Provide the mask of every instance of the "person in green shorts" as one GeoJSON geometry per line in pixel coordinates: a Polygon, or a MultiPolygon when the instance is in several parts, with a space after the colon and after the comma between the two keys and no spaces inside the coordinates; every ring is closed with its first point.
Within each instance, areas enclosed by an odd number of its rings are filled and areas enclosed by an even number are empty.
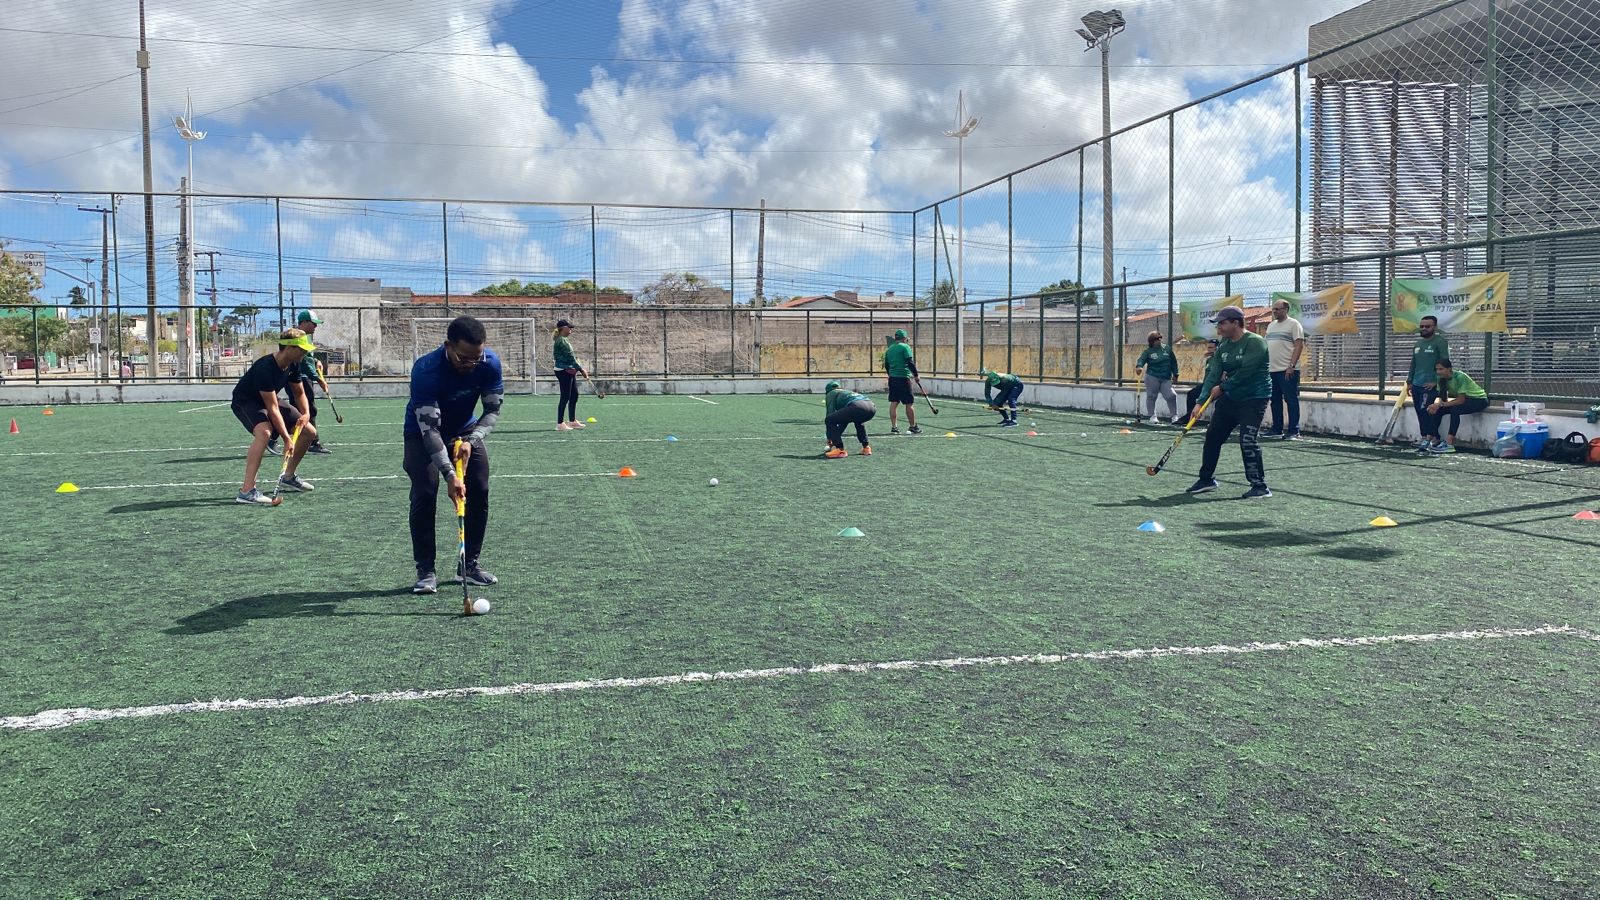
{"type": "Polygon", "coordinates": [[[1419,338],[1414,348],[1408,381],[1419,428],[1419,441],[1416,446],[1420,450],[1426,450],[1436,443],[1440,443],[1436,430],[1438,423],[1427,411],[1427,407],[1438,397],[1436,367],[1438,360],[1450,357],[1447,339],[1438,333],[1436,316],[1423,316],[1419,323],[1419,338]]]}
{"type": "Polygon", "coordinates": [[[1178,362],[1174,353],[1162,344],[1163,337],[1159,331],[1151,331],[1147,337],[1148,348],[1137,358],[1135,376],[1143,378],[1148,422],[1152,427],[1161,424],[1156,414],[1156,403],[1158,394],[1164,398],[1167,404],[1170,420],[1175,424],[1177,420],[1177,397],[1173,384],[1179,373],[1178,362]]]}
{"type": "Polygon", "coordinates": [[[843,435],[847,426],[854,425],[857,438],[861,446],[861,455],[872,456],[865,424],[876,415],[875,405],[865,395],[844,389],[836,379],[825,384],[825,423],[829,447],[824,456],[829,459],[842,459],[849,455],[843,445],[843,435]]]}
{"type": "Polygon", "coordinates": [[[1445,441],[1436,441],[1418,452],[1427,455],[1436,455],[1456,452],[1455,444],[1461,416],[1473,414],[1487,409],[1489,405],[1488,394],[1467,373],[1454,369],[1452,362],[1447,356],[1438,360],[1435,366],[1439,396],[1426,407],[1429,418],[1427,433],[1437,436],[1444,416],[1449,415],[1450,423],[1445,441]]]}
{"type": "Polygon", "coordinates": [[[1237,428],[1246,478],[1252,486],[1242,499],[1259,499],[1273,496],[1266,483],[1259,441],[1261,423],[1272,393],[1268,345],[1262,337],[1245,330],[1242,310],[1236,307],[1225,307],[1213,319],[1221,340],[1209,363],[1201,393],[1213,402],[1212,419],[1207,427],[1201,468],[1197,482],[1186,491],[1191,494],[1209,493],[1220,487],[1214,477],[1222,446],[1237,428]]]}
{"type": "Polygon", "coordinates": [[[912,378],[918,377],[913,350],[909,344],[906,330],[897,329],[890,344],[883,354],[888,381],[888,393],[890,408],[891,435],[901,434],[897,426],[897,414],[900,404],[905,406],[909,435],[920,435],[922,430],[917,426],[914,405],[915,401],[911,386],[912,378]]]}
{"type": "Polygon", "coordinates": [[[1023,382],[1018,376],[1008,373],[1000,373],[986,369],[980,369],[979,376],[985,380],[985,400],[988,407],[1002,413],[1001,427],[1017,427],[1017,401],[1023,389],[1023,382]]]}

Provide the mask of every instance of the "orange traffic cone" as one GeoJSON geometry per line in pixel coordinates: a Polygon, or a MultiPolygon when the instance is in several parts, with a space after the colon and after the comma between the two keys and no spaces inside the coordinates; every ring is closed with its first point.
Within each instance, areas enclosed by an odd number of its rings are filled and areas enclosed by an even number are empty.
{"type": "Polygon", "coordinates": [[[630,467],[624,466],[618,473],[619,477],[627,478],[636,477],[636,472],[630,467]]]}
{"type": "Polygon", "coordinates": [[[20,432],[15,417],[10,419],[9,434],[19,434],[20,432]]]}

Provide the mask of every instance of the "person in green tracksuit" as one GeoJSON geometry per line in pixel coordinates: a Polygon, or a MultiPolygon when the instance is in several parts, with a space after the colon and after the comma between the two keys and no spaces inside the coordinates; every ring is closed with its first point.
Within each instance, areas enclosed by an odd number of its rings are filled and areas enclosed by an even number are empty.
{"type": "Polygon", "coordinates": [[[587,374],[575,356],[569,338],[574,328],[568,320],[562,319],[557,322],[553,344],[553,367],[560,389],[557,418],[557,430],[562,431],[582,429],[586,427],[576,416],[576,408],[578,397],[577,376],[587,374]]]}
{"type": "Polygon", "coordinates": [[[1456,453],[1455,444],[1461,416],[1473,414],[1489,408],[1488,393],[1466,373],[1456,369],[1449,357],[1442,357],[1435,363],[1439,396],[1425,408],[1429,416],[1429,432],[1437,436],[1443,419],[1448,413],[1450,422],[1445,442],[1436,441],[1428,447],[1419,449],[1422,455],[1456,453]]]}
{"type": "Polygon", "coordinates": [[[985,398],[987,406],[1002,413],[1001,427],[1017,427],[1017,401],[1023,391],[1023,382],[1018,376],[1008,373],[1000,373],[986,369],[980,369],[979,376],[985,380],[985,398]]]}
{"type": "Polygon", "coordinates": [[[1427,411],[1427,407],[1439,396],[1435,365],[1440,360],[1449,358],[1448,340],[1438,332],[1438,325],[1436,316],[1423,316],[1419,323],[1419,337],[1414,347],[1408,380],[1412,403],[1418,420],[1419,434],[1418,450],[1424,450],[1440,442],[1437,430],[1438,422],[1427,411]]]}
{"type": "Polygon", "coordinates": [[[900,434],[897,424],[897,413],[900,405],[904,404],[908,423],[908,433],[913,436],[922,434],[917,424],[914,406],[915,400],[910,381],[918,375],[913,353],[905,330],[897,329],[884,353],[884,361],[888,381],[889,415],[892,435],[900,434]]]}
{"type": "Polygon", "coordinates": [[[1272,393],[1269,371],[1269,349],[1263,337],[1246,331],[1242,311],[1236,307],[1228,307],[1219,311],[1214,318],[1221,341],[1208,366],[1201,394],[1213,401],[1213,416],[1207,428],[1200,477],[1186,493],[1199,494],[1213,491],[1220,487],[1214,477],[1222,446],[1237,428],[1245,474],[1251,486],[1244,499],[1266,498],[1272,495],[1266,483],[1259,442],[1260,426],[1272,393]]]}
{"type": "Polygon", "coordinates": [[[1159,331],[1151,331],[1147,337],[1148,348],[1136,360],[1136,378],[1142,375],[1145,389],[1146,413],[1150,425],[1159,425],[1160,421],[1156,415],[1156,403],[1158,394],[1164,398],[1167,404],[1170,419],[1175,425],[1177,420],[1177,395],[1172,385],[1179,375],[1178,361],[1174,353],[1162,344],[1163,337],[1159,331]]]}
{"type": "Polygon", "coordinates": [[[856,436],[861,446],[861,455],[872,456],[865,423],[875,417],[876,409],[872,401],[862,394],[844,389],[836,379],[825,384],[825,423],[829,447],[824,456],[829,459],[842,459],[849,455],[843,445],[844,432],[847,426],[854,425],[856,436]]]}

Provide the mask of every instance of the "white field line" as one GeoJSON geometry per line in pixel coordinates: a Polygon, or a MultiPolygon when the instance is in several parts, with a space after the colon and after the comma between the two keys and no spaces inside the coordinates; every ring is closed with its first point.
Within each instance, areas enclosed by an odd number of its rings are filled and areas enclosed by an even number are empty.
{"type": "Polygon", "coordinates": [[[1447,642],[1564,634],[1594,640],[1590,633],[1568,626],[1545,625],[1535,628],[1513,629],[1496,628],[1420,634],[1404,634],[1249,643],[1245,644],[1088,651],[1076,653],[970,657],[884,662],[833,663],[806,667],[785,667],[554,682],[365,693],[347,692],[316,696],[201,701],[132,707],[51,709],[36,714],[0,717],[0,728],[32,731],[54,729],[100,721],[206,712],[268,710],[363,703],[460,699],[522,695],[542,695],[606,689],[664,687],[701,682],[762,680],[811,675],[862,674],[883,671],[966,668],[1150,659],[1185,656],[1237,655],[1297,650],[1447,642]]]}
{"type": "Polygon", "coordinates": [[[179,410],[180,413],[187,413],[229,406],[232,401],[192,407],[179,410]]]}
{"type": "MultiPolygon", "coordinates": [[[[239,484],[238,478],[228,481],[202,481],[174,483],[126,484],[118,485],[80,486],[79,491],[95,491],[205,487],[239,484]]],[[[618,477],[616,472],[592,473],[514,474],[490,475],[491,479],[579,478],[590,477],[618,477]]],[[[314,481],[327,482],[350,482],[392,480],[397,480],[406,476],[399,474],[366,476],[329,476],[317,477],[314,481]]]]}
{"type": "Polygon", "coordinates": [[[688,395],[691,399],[696,400],[700,402],[712,405],[719,405],[714,401],[709,400],[693,395],[688,395]]]}
{"type": "MultiPolygon", "coordinates": [[[[249,448],[246,444],[231,445],[128,449],[85,451],[39,451],[0,453],[0,459],[15,457],[75,456],[139,453],[156,453],[234,450],[242,453],[249,448]]],[[[553,438],[511,439],[490,438],[489,446],[556,443],[665,443],[664,438],[553,438]]],[[[789,436],[699,437],[680,439],[684,443],[794,441],[807,439],[797,434],[789,436]]],[[[402,446],[402,441],[354,442],[341,441],[332,446],[362,447],[402,446]]]]}

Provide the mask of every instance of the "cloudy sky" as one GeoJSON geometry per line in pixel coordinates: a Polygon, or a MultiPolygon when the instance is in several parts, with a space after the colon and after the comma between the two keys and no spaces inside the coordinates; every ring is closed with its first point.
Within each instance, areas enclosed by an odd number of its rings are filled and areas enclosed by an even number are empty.
{"type": "MultiPolygon", "coordinates": [[[[958,90],[982,122],[964,150],[969,186],[1078,144],[1100,131],[1099,58],[1083,52],[1076,19],[1095,6],[1048,0],[739,0],[148,0],[155,190],[176,191],[186,160],[171,122],[189,91],[206,140],[196,149],[196,187],[203,192],[599,203],[595,239],[607,261],[601,279],[634,282],[653,269],[728,265],[728,216],[629,211],[608,204],[659,204],[911,210],[955,192],[955,142],[940,133],[953,127],[958,90]]],[[[0,188],[127,191],[141,188],[136,4],[131,0],[13,0],[0,27],[0,188]]],[[[1293,79],[1285,76],[1177,118],[1179,270],[1274,257],[1292,228],[1293,79]]],[[[1357,4],[1354,0],[1138,0],[1120,5],[1131,27],[1112,44],[1114,125],[1128,124],[1305,54],[1307,26],[1357,4]]],[[[233,279],[283,231],[294,274],[370,274],[436,291],[441,239],[422,204],[375,213],[328,205],[278,215],[260,204],[203,204],[196,241],[234,256],[233,279]]],[[[795,289],[909,289],[909,234],[924,234],[922,285],[930,278],[933,217],[788,217],[769,223],[767,252],[795,289]]],[[[470,289],[498,276],[588,276],[589,211],[457,204],[450,244],[457,284],[470,289]]],[[[1077,157],[1015,179],[1013,261],[1018,293],[1076,263],[1077,157]]],[[[1159,122],[1117,144],[1118,264],[1164,270],[1166,219],[1167,126],[1159,122]]],[[[1005,184],[966,204],[968,282],[991,294],[1007,287],[1005,184]]],[[[65,229],[99,240],[96,220],[10,205],[4,207],[0,233],[17,245],[65,229]]],[[[1088,152],[1084,239],[1099,266],[1098,150],[1088,152]]],[[[736,289],[745,295],[755,230],[740,214],[733,225],[736,289]]],[[[176,213],[161,205],[159,231],[176,234],[176,213]]],[[[953,204],[940,223],[954,227],[953,204]]]]}

